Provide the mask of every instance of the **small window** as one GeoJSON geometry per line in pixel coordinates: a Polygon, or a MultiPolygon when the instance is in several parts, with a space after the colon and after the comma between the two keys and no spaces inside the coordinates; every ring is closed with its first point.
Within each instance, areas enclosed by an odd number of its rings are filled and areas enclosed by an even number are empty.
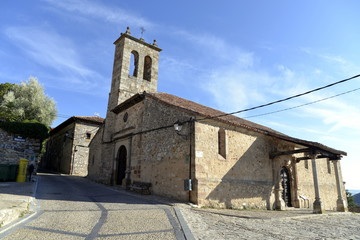
{"type": "Polygon", "coordinates": [[[128,113],[126,112],[123,117],[123,121],[126,122],[127,122],[128,118],[128,113]]]}
{"type": "Polygon", "coordinates": [[[308,169],[309,168],[308,163],[309,160],[304,160],[304,164],[306,169],[308,169]]]}
{"type": "Polygon", "coordinates": [[[86,139],[91,139],[91,133],[86,133],[86,139]]]}
{"type": "Polygon", "coordinates": [[[223,128],[219,129],[218,134],[218,152],[222,157],[226,158],[226,134],[225,129],[221,129],[223,128]]]}
{"type": "Polygon", "coordinates": [[[129,75],[132,76],[137,77],[138,73],[138,63],[139,55],[136,51],[132,51],[131,53],[130,60],[129,75]]]}
{"type": "Polygon", "coordinates": [[[66,139],[71,139],[71,132],[70,134],[67,130],[64,135],[64,139],[63,140],[64,142],[68,140],[66,139]]]}
{"type": "Polygon", "coordinates": [[[147,56],[146,56],[144,60],[144,66],[143,79],[149,81],[151,81],[151,75],[152,61],[151,57],[147,56]]]}

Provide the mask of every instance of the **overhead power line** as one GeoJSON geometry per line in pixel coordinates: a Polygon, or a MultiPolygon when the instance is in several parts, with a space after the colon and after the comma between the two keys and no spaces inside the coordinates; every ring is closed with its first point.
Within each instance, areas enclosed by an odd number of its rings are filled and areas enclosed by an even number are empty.
{"type": "MultiPolygon", "coordinates": [[[[243,112],[249,111],[268,106],[295,98],[309,94],[338,84],[360,77],[360,74],[344,79],[325,86],[314,89],[306,92],[289,97],[275,101],[265,104],[241,110],[235,112],[227,113],[215,116],[207,117],[200,119],[194,119],[192,118],[189,120],[181,122],[182,124],[195,121],[200,121],[208,119],[212,119],[230,115],[232,115],[243,112]]],[[[275,113],[292,109],[308,105],[327,100],[332,98],[350,93],[356,91],[360,90],[360,88],[357,88],[352,90],[335,95],[312,102],[300,105],[293,107],[280,110],[263,114],[256,115],[248,117],[247,118],[255,117],[275,113]]],[[[147,133],[163,129],[165,129],[173,127],[173,124],[165,126],[164,126],[134,133],[131,135],[135,135],[147,133]]],[[[58,113],[58,117],[64,117],[67,115],[59,114],[58,113]]]]}
{"type": "Polygon", "coordinates": [[[286,101],[299,97],[318,91],[323,89],[331,87],[335,85],[349,81],[356,78],[360,77],[360,74],[344,79],[318,88],[299,94],[282,99],[265,104],[237,111],[229,113],[227,113],[215,116],[207,117],[201,119],[197,119],[197,121],[201,121],[204,120],[217,118],[236,114],[253,110],[260,108],[266,107],[274,104],[286,101]]]}
{"type": "Polygon", "coordinates": [[[268,115],[276,113],[281,112],[298,108],[309,105],[313,104],[327,100],[343,95],[354,92],[360,90],[360,88],[358,88],[338,94],[328,97],[311,102],[304,104],[299,105],[292,107],[287,108],[279,110],[266,113],[244,117],[246,119],[251,118],[268,115]]]}

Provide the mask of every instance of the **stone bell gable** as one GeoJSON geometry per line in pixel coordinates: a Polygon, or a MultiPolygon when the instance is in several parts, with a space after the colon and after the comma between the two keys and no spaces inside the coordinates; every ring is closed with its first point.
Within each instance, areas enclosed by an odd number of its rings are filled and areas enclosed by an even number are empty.
{"type": "Polygon", "coordinates": [[[150,92],[157,92],[158,78],[159,53],[161,50],[157,45],[156,40],[151,44],[145,42],[143,38],[137,39],[139,38],[132,37],[129,26],[125,33],[121,33],[121,36],[114,42],[115,50],[112,76],[111,87],[108,102],[106,121],[104,130],[105,132],[105,138],[109,140],[114,122],[114,115],[111,110],[129,98],[138,93],[141,93],[145,91],[150,92]]]}
{"type": "Polygon", "coordinates": [[[115,48],[114,63],[113,68],[111,88],[108,107],[108,111],[112,109],[129,98],[137,93],[142,93],[143,91],[152,92],[156,92],[157,90],[159,56],[161,49],[157,47],[156,41],[152,44],[146,43],[143,38],[138,39],[132,36],[128,27],[126,32],[121,34],[121,36],[114,42],[115,48]]]}

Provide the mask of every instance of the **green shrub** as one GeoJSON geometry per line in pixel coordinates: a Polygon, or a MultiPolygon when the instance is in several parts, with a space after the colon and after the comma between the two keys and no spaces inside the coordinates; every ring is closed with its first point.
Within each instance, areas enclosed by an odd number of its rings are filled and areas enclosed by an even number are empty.
{"type": "Polygon", "coordinates": [[[37,122],[31,121],[27,121],[25,122],[0,122],[0,128],[9,133],[19,135],[23,137],[37,139],[43,140],[49,137],[49,129],[43,124],[37,122]]]}

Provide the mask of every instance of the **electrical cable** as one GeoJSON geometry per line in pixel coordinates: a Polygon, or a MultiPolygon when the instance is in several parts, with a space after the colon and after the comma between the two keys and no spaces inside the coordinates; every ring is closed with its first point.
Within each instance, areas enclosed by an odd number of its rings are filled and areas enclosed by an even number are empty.
{"type": "MultiPolygon", "coordinates": [[[[181,124],[183,124],[195,121],[201,121],[209,119],[212,119],[235,114],[252,110],[272,105],[278,103],[282,102],[302,96],[333,86],[353,79],[360,77],[360,74],[344,79],[312,90],[299,94],[289,97],[268,103],[234,112],[209,117],[201,118],[203,119],[198,119],[190,118],[192,119],[186,121],[182,121],[181,124]]],[[[307,105],[308,105],[319,102],[339,96],[359,90],[360,90],[360,88],[358,88],[326,98],[322,99],[312,102],[289,108],[276,111],[268,113],[256,115],[248,117],[247,118],[255,117],[275,113],[292,109],[307,105]]],[[[137,135],[151,132],[159,130],[168,128],[173,127],[173,123],[172,125],[163,126],[156,128],[151,129],[133,133],[130,135],[137,135]]],[[[63,114],[58,114],[61,115],[63,114]]]]}
{"type": "Polygon", "coordinates": [[[323,89],[328,88],[335,85],[360,77],[360,74],[344,79],[325,86],[321,87],[299,94],[282,99],[265,104],[237,111],[229,113],[227,113],[215,116],[207,117],[200,119],[195,120],[198,121],[202,121],[204,120],[217,118],[236,114],[253,110],[260,108],[265,107],[278,103],[286,101],[292,99],[309,94],[323,89]]]}
{"type": "Polygon", "coordinates": [[[356,89],[351,90],[338,94],[328,97],[311,102],[304,104],[299,105],[292,107],[287,108],[279,110],[266,113],[255,115],[250,116],[246,117],[242,117],[245,119],[251,118],[268,115],[276,113],[285,111],[294,109],[305,106],[313,104],[320,102],[337,97],[343,95],[354,92],[360,90],[360,88],[356,88],[356,89]]]}

